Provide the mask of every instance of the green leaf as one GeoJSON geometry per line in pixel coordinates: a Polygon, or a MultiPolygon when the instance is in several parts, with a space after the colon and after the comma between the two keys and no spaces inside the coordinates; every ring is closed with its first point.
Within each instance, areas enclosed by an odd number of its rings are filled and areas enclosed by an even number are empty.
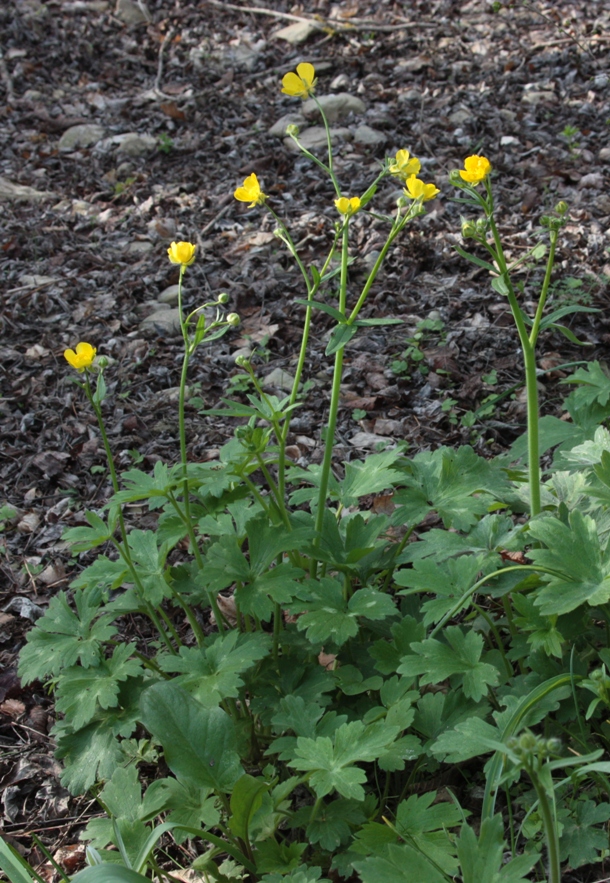
{"type": "Polygon", "coordinates": [[[256,871],[263,874],[268,873],[282,875],[281,880],[299,879],[298,875],[285,877],[284,874],[295,874],[303,853],[307,848],[307,844],[295,842],[279,844],[273,836],[267,840],[257,844],[255,855],[256,871]]]}
{"type": "Polygon", "coordinates": [[[106,614],[98,617],[99,604],[91,602],[89,593],[77,591],[74,596],[76,613],[70,608],[65,592],[61,592],[51,600],[48,610],[29,633],[26,645],[20,653],[19,674],[25,684],[51,676],[57,676],[64,668],[72,666],[78,661],[84,668],[99,665],[102,645],[116,634],[117,628],[111,624],[112,616],[106,614]]]}
{"type": "Polygon", "coordinates": [[[446,877],[441,871],[434,867],[428,859],[414,848],[405,844],[389,844],[385,848],[382,856],[369,856],[363,860],[353,861],[353,866],[358,873],[362,883],[425,883],[446,883],[446,877]]]}
{"type": "Polygon", "coordinates": [[[321,876],[322,872],[321,868],[316,866],[308,867],[302,865],[293,869],[286,874],[280,873],[265,874],[261,879],[261,883],[331,883],[329,878],[321,876]]]}
{"type": "Polygon", "coordinates": [[[498,293],[503,296],[508,296],[509,292],[509,286],[505,277],[503,276],[495,276],[491,281],[491,287],[498,293]]]}
{"type": "Polygon", "coordinates": [[[301,305],[306,306],[323,311],[335,319],[335,320],[339,325],[346,324],[347,320],[345,315],[335,308],[328,304],[314,300],[296,299],[294,303],[301,305]]]}
{"type": "Polygon", "coordinates": [[[333,852],[348,841],[353,828],[363,823],[366,817],[362,809],[362,805],[345,799],[338,799],[328,804],[322,804],[314,821],[309,821],[311,814],[311,807],[303,807],[302,818],[299,818],[299,811],[292,820],[291,827],[297,827],[298,823],[306,826],[307,839],[312,844],[319,843],[323,849],[333,852]]]}
{"type": "Polygon", "coordinates": [[[163,682],[154,685],[144,692],[140,702],[142,723],[162,744],[167,764],[177,777],[191,780],[199,786],[212,788],[218,793],[230,793],[235,783],[243,773],[236,749],[236,735],[233,720],[220,708],[205,708],[181,688],[170,682],[163,682]]]}
{"type": "Polygon", "coordinates": [[[553,517],[544,517],[530,522],[530,532],[533,538],[544,544],[547,548],[534,548],[528,553],[536,565],[554,570],[556,575],[540,574],[546,585],[538,593],[535,603],[545,615],[560,615],[571,611],[586,603],[592,606],[604,604],[610,599],[610,551],[601,547],[594,520],[578,510],[570,512],[568,525],[553,517]]]}
{"type": "Polygon", "coordinates": [[[271,646],[271,639],[269,635],[259,632],[241,635],[237,630],[213,635],[200,647],[181,647],[178,656],[166,655],[159,660],[159,664],[163,671],[181,673],[173,682],[186,690],[206,707],[214,707],[227,697],[236,698],[243,683],[240,675],[269,654],[271,646]]]}
{"type": "Polygon", "coordinates": [[[308,780],[319,798],[335,790],[343,797],[360,801],[364,800],[365,794],[362,784],[366,779],[366,774],[362,769],[352,767],[355,762],[371,762],[386,748],[393,742],[399,731],[397,727],[389,727],[383,721],[366,726],[359,720],[341,725],[336,731],[332,739],[328,737],[319,737],[315,739],[298,737],[294,759],[288,764],[297,769],[312,772],[308,780]]]}
{"type": "Polygon", "coordinates": [[[447,831],[463,822],[463,812],[452,802],[435,802],[437,792],[433,791],[419,796],[414,794],[398,806],[395,826],[398,833],[405,842],[414,846],[447,874],[455,874],[458,868],[455,845],[447,831]]]}
{"type": "MultiPolygon", "coordinates": [[[[437,597],[422,604],[420,609],[425,613],[423,622],[425,626],[438,622],[455,606],[457,602],[479,579],[483,568],[483,555],[464,555],[444,563],[429,559],[415,561],[413,567],[396,571],[393,578],[397,585],[407,587],[397,593],[403,595],[418,593],[434,593],[437,597]]],[[[463,603],[467,606],[470,602],[470,598],[463,603]]]]}
{"type": "Polygon", "coordinates": [[[113,863],[103,862],[103,863],[85,868],[70,878],[72,883],[112,883],[150,883],[149,878],[129,868],[113,863]]]}
{"type": "Polygon", "coordinates": [[[394,466],[403,456],[402,450],[398,449],[370,455],[365,461],[354,460],[345,463],[345,476],[339,484],[339,501],[346,507],[354,505],[359,497],[377,493],[393,487],[401,478],[401,474],[394,466]]]}
{"type": "Polygon", "coordinates": [[[394,674],[397,670],[401,660],[409,651],[412,643],[423,640],[425,634],[425,629],[422,623],[410,616],[406,616],[398,623],[394,623],[391,627],[392,641],[378,640],[370,648],[369,653],[375,661],[375,668],[383,674],[394,674]]]}
{"type": "Polygon", "coordinates": [[[70,584],[71,588],[92,589],[117,589],[124,582],[129,570],[122,558],[111,560],[105,555],[98,555],[94,562],[82,571],[70,584]]]}
{"type": "Polygon", "coordinates": [[[471,254],[460,247],[461,246],[454,245],[455,250],[464,258],[475,265],[487,270],[493,274],[497,274],[497,268],[490,263],[482,259],[475,255],[471,254]]]}
{"type": "Polygon", "coordinates": [[[406,488],[398,491],[393,498],[398,507],[392,518],[393,524],[406,523],[410,525],[419,523],[432,511],[436,511],[442,519],[445,527],[468,531],[487,510],[494,497],[499,497],[510,489],[505,474],[498,465],[478,457],[471,447],[465,446],[456,450],[440,448],[433,452],[421,452],[405,465],[401,484],[406,488]]]}
{"type": "Polygon", "coordinates": [[[342,348],[346,346],[353,337],[357,334],[358,328],[354,325],[341,324],[333,327],[325,352],[326,357],[332,355],[342,348]]]}
{"type": "Polygon", "coordinates": [[[109,780],[117,767],[125,760],[113,727],[109,726],[108,720],[102,719],[93,722],[75,732],[69,732],[62,735],[57,741],[56,757],[64,760],[65,768],[61,775],[61,783],[74,794],[81,794],[88,790],[95,782],[109,780]]]}
{"type": "Polygon", "coordinates": [[[405,321],[397,318],[384,317],[386,318],[367,318],[355,320],[353,324],[358,327],[367,327],[388,326],[392,325],[403,324],[405,321]]]}
{"type": "Polygon", "coordinates": [[[585,864],[600,862],[602,857],[601,853],[608,848],[608,834],[604,827],[596,827],[610,820],[610,806],[608,802],[596,803],[591,800],[578,800],[576,804],[574,816],[565,822],[560,840],[560,861],[568,861],[571,867],[575,869],[585,864]]]}
{"type": "Polygon", "coordinates": [[[230,801],[231,817],[229,821],[229,827],[234,836],[248,843],[250,825],[253,817],[260,807],[264,796],[269,789],[269,785],[262,779],[245,774],[237,780],[234,786],[230,801]]]}
{"type": "Polygon", "coordinates": [[[502,816],[498,814],[492,818],[483,820],[478,840],[473,829],[467,825],[463,826],[457,843],[458,855],[460,863],[463,883],[529,883],[526,876],[539,859],[537,853],[519,856],[504,864],[504,855],[506,848],[502,816]]]}
{"type": "Polygon", "coordinates": [[[33,883],[34,880],[41,880],[21,855],[0,836],[0,869],[8,878],[11,883],[33,883]]]}
{"type": "Polygon", "coordinates": [[[477,757],[495,751],[502,751],[504,747],[499,729],[478,717],[471,717],[459,723],[451,730],[445,730],[431,747],[430,752],[447,763],[460,763],[473,757],[477,757]]]}
{"type": "Polygon", "coordinates": [[[550,330],[561,333],[565,337],[572,343],[582,346],[593,346],[592,342],[580,340],[567,326],[557,323],[552,323],[547,326],[550,330]]]}
{"type": "Polygon", "coordinates": [[[292,614],[301,614],[297,620],[297,628],[301,631],[306,631],[308,640],[314,644],[321,644],[331,640],[336,646],[340,646],[358,633],[358,616],[373,620],[378,620],[396,614],[395,603],[391,597],[371,588],[358,589],[346,603],[342,583],[330,577],[324,577],[318,580],[306,580],[297,592],[299,601],[291,604],[289,609],[292,614]]]}
{"type": "Polygon", "coordinates": [[[173,835],[177,842],[181,843],[189,837],[189,833],[182,828],[216,827],[220,820],[220,816],[212,789],[200,786],[188,780],[178,780],[174,778],[165,778],[154,781],[148,788],[144,797],[143,810],[147,817],[155,816],[160,812],[168,812],[167,821],[174,826],[173,835]]]}
{"type": "Polygon", "coordinates": [[[465,696],[477,702],[486,694],[488,686],[496,686],[500,680],[498,670],[492,665],[480,661],[483,649],[483,636],[473,631],[464,634],[460,628],[456,626],[445,629],[444,635],[449,645],[434,639],[428,639],[411,645],[411,651],[415,654],[404,657],[397,672],[408,676],[421,675],[420,681],[422,685],[441,682],[447,678],[458,675],[456,682],[461,684],[465,696]]]}
{"type": "Polygon", "coordinates": [[[56,695],[56,709],[65,714],[74,728],[79,729],[93,719],[99,706],[104,709],[118,705],[119,684],[131,677],[137,677],[145,671],[139,661],[131,657],[136,648],[134,644],[121,644],[115,648],[111,657],[101,661],[99,665],[86,668],[75,666],[65,669],[58,683],[56,695]]]}
{"type": "Polygon", "coordinates": [[[597,402],[602,405],[606,405],[610,399],[610,377],[604,372],[599,361],[594,361],[587,364],[587,366],[579,368],[571,375],[560,382],[564,383],[577,384],[579,388],[577,391],[579,401],[586,404],[597,402]]]}
{"type": "Polygon", "coordinates": [[[111,532],[108,526],[98,514],[92,511],[85,511],[85,517],[91,527],[77,527],[66,530],[61,538],[72,546],[72,553],[75,554],[92,549],[106,542],[111,539],[111,532]]]}

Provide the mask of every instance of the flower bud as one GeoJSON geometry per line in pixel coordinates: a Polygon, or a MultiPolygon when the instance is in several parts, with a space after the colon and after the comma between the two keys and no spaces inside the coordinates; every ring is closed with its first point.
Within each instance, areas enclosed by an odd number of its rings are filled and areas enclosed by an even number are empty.
{"type": "Polygon", "coordinates": [[[407,197],[401,195],[396,201],[396,204],[398,208],[404,208],[410,204],[410,202],[407,198],[407,197]]]}
{"type": "Polygon", "coordinates": [[[229,299],[229,294],[225,292],[224,292],[220,294],[219,293],[217,300],[219,304],[223,305],[228,303],[229,299]]]}
{"type": "Polygon", "coordinates": [[[477,233],[477,227],[476,223],[471,220],[462,217],[461,222],[461,234],[464,239],[475,238],[477,233]]]}
{"type": "Polygon", "coordinates": [[[555,207],[555,212],[562,216],[566,214],[568,210],[569,206],[565,201],[561,200],[555,207]]]}
{"type": "Polygon", "coordinates": [[[487,218],[484,217],[477,219],[475,226],[476,228],[476,232],[478,236],[482,237],[486,234],[488,227],[488,222],[487,218]]]}
{"type": "Polygon", "coordinates": [[[249,364],[249,359],[245,355],[241,354],[235,357],[235,364],[239,367],[246,368],[249,364]]]}
{"type": "Polygon", "coordinates": [[[456,169],[450,171],[448,177],[450,185],[451,184],[458,187],[463,188],[465,183],[462,179],[460,175],[460,170],[456,169]]]}
{"type": "Polygon", "coordinates": [[[289,124],[286,128],[285,132],[288,136],[296,138],[299,134],[299,127],[295,124],[289,124]]]}
{"type": "Polygon", "coordinates": [[[96,365],[100,371],[104,370],[108,367],[109,363],[109,359],[105,356],[99,356],[96,361],[96,365]]]}
{"type": "Polygon", "coordinates": [[[229,326],[234,327],[238,326],[240,323],[240,316],[236,313],[229,313],[225,318],[225,320],[229,326]]]}

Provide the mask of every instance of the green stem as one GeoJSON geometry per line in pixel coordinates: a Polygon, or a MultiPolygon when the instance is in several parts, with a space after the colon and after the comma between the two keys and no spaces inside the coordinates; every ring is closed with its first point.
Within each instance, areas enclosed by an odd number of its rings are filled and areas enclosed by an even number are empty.
{"type": "MultiPolygon", "coordinates": [[[[315,526],[316,534],[314,545],[319,545],[326,507],[330,471],[331,467],[341,388],[344,351],[344,345],[336,351],[328,421],[326,429],[325,448],[320,478],[320,484],[315,526]]],[[[346,218],[342,233],[341,269],[338,310],[345,316],[346,302],[348,257],[349,231],[349,219],[346,218]]],[[[311,571],[311,576],[315,578],[318,563],[312,558],[311,571]]]]}
{"type": "Polygon", "coordinates": [[[548,796],[536,772],[527,764],[525,768],[532,782],[538,798],[540,810],[545,829],[550,876],[549,877],[549,883],[561,883],[561,873],[559,851],[559,844],[556,825],[548,796]]]}
{"type": "Polygon", "coordinates": [[[541,320],[547,297],[551,279],[552,272],[555,260],[555,255],[558,237],[558,230],[550,228],[550,245],[545,274],[538,304],[532,328],[529,337],[530,344],[535,347],[537,341],[541,320]]]}
{"type": "Polygon", "coordinates": [[[328,171],[336,191],[338,197],[342,194],[337,180],[334,171],[333,163],[332,140],[329,124],[323,109],[315,95],[313,97],[317,107],[320,112],[326,134],[327,141],[328,163],[328,171]]]}

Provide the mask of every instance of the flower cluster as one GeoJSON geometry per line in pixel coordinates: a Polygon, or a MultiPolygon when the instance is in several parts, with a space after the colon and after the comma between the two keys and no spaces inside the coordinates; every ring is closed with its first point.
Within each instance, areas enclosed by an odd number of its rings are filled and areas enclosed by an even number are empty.
{"type": "Polygon", "coordinates": [[[406,182],[409,177],[417,175],[421,169],[421,163],[417,158],[410,156],[409,150],[403,149],[397,152],[394,162],[389,167],[390,173],[400,178],[406,182]]]}
{"type": "Polygon", "coordinates": [[[79,342],[76,347],[76,350],[68,349],[64,350],[64,356],[68,363],[80,373],[91,367],[97,352],[96,348],[86,342],[79,342]]]}

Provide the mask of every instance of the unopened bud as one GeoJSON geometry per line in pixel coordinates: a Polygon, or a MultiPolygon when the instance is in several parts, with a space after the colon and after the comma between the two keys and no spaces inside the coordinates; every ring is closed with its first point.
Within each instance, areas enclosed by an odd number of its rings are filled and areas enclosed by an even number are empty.
{"type": "Polygon", "coordinates": [[[477,231],[477,225],[471,220],[463,218],[461,222],[461,234],[464,239],[475,238],[477,231]]]}
{"type": "Polygon", "coordinates": [[[405,207],[409,206],[411,201],[406,197],[401,195],[396,201],[397,207],[401,208],[405,208],[405,207]]]}
{"type": "Polygon", "coordinates": [[[235,357],[235,363],[238,367],[245,368],[249,365],[249,359],[245,355],[241,354],[235,357]]]}
{"type": "Polygon", "coordinates": [[[240,316],[236,313],[229,313],[225,318],[225,322],[232,327],[237,327],[240,323],[240,316]]]}
{"type": "Polygon", "coordinates": [[[568,210],[568,205],[565,201],[561,200],[555,207],[555,212],[562,216],[566,214],[568,210]]]}
{"type": "Polygon", "coordinates": [[[107,357],[103,356],[98,356],[95,362],[96,367],[101,371],[105,370],[109,366],[109,361],[107,357]]]}
{"type": "Polygon", "coordinates": [[[222,292],[224,293],[219,294],[217,299],[219,304],[223,305],[228,303],[229,299],[229,294],[225,292],[222,292]]]}
{"type": "Polygon", "coordinates": [[[289,124],[286,128],[285,132],[288,136],[296,138],[299,134],[299,127],[294,124],[289,124]]]}
{"type": "Polygon", "coordinates": [[[455,169],[450,171],[448,177],[450,185],[451,184],[458,187],[464,187],[465,183],[461,177],[459,169],[455,169]]]}

